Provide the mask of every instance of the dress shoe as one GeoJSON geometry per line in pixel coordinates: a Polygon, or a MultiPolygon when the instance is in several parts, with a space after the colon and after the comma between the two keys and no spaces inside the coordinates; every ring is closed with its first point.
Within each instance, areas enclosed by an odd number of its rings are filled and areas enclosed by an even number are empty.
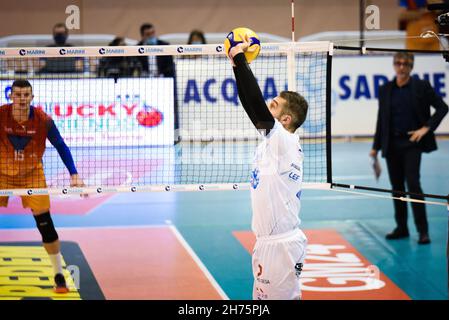
{"type": "Polygon", "coordinates": [[[407,231],[401,231],[397,229],[395,229],[390,233],[386,235],[386,239],[391,240],[393,240],[405,238],[409,237],[409,232],[407,231]]]}
{"type": "Polygon", "coordinates": [[[426,233],[421,233],[419,236],[418,244],[422,245],[425,244],[429,244],[431,241],[428,234],[426,233]]]}

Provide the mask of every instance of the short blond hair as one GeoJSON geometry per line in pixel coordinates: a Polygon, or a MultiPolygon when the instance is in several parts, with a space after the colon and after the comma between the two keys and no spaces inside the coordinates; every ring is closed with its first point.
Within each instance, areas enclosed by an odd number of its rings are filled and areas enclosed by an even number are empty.
{"type": "Polygon", "coordinates": [[[308,104],[305,98],[301,95],[295,92],[291,91],[283,91],[280,93],[280,97],[286,100],[286,104],[284,106],[282,114],[289,114],[292,118],[292,121],[290,127],[291,129],[295,130],[301,126],[305,122],[307,114],[308,108],[308,104]]]}

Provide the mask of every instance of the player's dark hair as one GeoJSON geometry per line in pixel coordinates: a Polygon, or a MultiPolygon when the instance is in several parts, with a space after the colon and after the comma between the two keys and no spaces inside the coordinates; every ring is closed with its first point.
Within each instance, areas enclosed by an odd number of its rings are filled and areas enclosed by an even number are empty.
{"type": "Polygon", "coordinates": [[[305,98],[301,95],[295,92],[289,91],[283,91],[280,93],[280,97],[286,100],[286,104],[284,105],[283,114],[289,114],[292,118],[292,123],[290,127],[295,130],[303,124],[306,119],[308,108],[308,104],[305,98]]]}
{"type": "Polygon", "coordinates": [[[12,92],[14,88],[14,87],[21,88],[25,88],[30,87],[32,90],[32,87],[29,81],[24,79],[17,79],[19,80],[15,80],[12,85],[12,92]]]}
{"type": "Polygon", "coordinates": [[[153,24],[149,23],[145,23],[143,24],[142,24],[140,28],[140,33],[142,37],[143,35],[145,30],[150,29],[154,27],[153,24]]]}

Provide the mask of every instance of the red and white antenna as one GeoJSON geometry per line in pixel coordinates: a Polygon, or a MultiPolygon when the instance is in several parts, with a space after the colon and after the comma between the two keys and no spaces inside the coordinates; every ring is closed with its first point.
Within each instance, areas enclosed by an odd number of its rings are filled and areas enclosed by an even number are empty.
{"type": "Polygon", "coordinates": [[[291,19],[292,29],[292,42],[295,42],[295,27],[294,10],[294,0],[291,0],[291,17],[292,21],[291,19]]]}
{"type": "Polygon", "coordinates": [[[288,90],[292,91],[296,91],[297,90],[296,85],[296,63],[294,47],[295,47],[295,34],[294,13],[294,0],[291,0],[291,12],[292,32],[291,47],[287,55],[288,77],[288,90]]]}

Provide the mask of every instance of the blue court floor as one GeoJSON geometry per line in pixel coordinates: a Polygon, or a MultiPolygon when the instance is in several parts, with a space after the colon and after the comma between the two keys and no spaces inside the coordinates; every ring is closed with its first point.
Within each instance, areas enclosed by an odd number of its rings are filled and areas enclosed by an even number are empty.
{"type": "MultiPolygon", "coordinates": [[[[250,231],[251,215],[249,191],[153,193],[139,194],[116,194],[91,209],[85,214],[60,214],[53,210],[55,225],[59,228],[86,228],[99,227],[106,228],[157,225],[174,225],[222,289],[230,299],[252,299],[252,285],[251,256],[233,235],[234,231],[250,231]]],[[[446,246],[448,222],[448,212],[445,206],[428,205],[427,210],[432,244],[420,247],[416,242],[417,234],[410,211],[409,218],[410,239],[386,242],[384,236],[394,228],[392,200],[330,191],[304,190],[302,198],[302,228],[306,230],[332,229],[336,231],[412,299],[448,299],[447,283],[446,246]]],[[[332,156],[334,182],[390,188],[384,160],[380,163],[384,171],[378,183],[374,179],[368,156],[371,142],[334,142],[332,156]]],[[[439,151],[423,156],[421,178],[424,193],[449,194],[449,141],[439,140],[439,151]]],[[[0,213],[0,229],[15,229],[34,228],[34,221],[30,215],[0,213]]]]}

